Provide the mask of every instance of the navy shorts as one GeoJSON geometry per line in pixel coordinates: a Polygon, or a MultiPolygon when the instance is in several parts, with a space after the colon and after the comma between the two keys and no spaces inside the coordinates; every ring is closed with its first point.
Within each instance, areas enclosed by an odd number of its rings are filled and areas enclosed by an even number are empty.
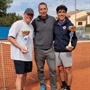
{"type": "Polygon", "coordinates": [[[22,61],[14,60],[14,63],[16,74],[23,74],[29,72],[33,71],[32,70],[32,61],[26,62],[28,61],[22,61]]]}

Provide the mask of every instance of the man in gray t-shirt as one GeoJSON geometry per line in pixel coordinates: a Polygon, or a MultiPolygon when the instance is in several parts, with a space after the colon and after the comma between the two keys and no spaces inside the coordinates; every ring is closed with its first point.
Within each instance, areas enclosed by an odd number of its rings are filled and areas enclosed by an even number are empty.
{"type": "Polygon", "coordinates": [[[55,58],[54,51],[52,47],[53,39],[53,27],[55,22],[55,18],[51,16],[47,15],[48,8],[47,7],[46,3],[43,3],[43,2],[39,4],[38,8],[40,16],[39,16],[35,19],[33,20],[32,24],[34,27],[34,34],[35,32],[34,36],[35,34],[34,39],[34,43],[35,59],[38,71],[38,77],[40,82],[41,88],[40,86],[40,90],[46,90],[45,78],[44,73],[44,67],[45,61],[46,59],[49,68],[50,74],[50,80],[51,90],[56,90],[56,77],[55,62],[55,58]]]}

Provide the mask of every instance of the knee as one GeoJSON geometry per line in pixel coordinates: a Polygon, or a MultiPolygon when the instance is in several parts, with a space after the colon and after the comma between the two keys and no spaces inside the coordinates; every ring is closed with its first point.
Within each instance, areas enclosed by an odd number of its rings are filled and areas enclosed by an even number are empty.
{"type": "Polygon", "coordinates": [[[63,66],[59,66],[58,68],[60,72],[64,72],[64,67],[63,66]]]}
{"type": "Polygon", "coordinates": [[[21,80],[22,78],[23,80],[23,75],[17,75],[17,78],[21,80]]]}
{"type": "Polygon", "coordinates": [[[49,67],[50,72],[55,73],[56,73],[56,68],[55,67],[51,67],[50,69],[49,67]]]}
{"type": "Polygon", "coordinates": [[[66,68],[65,70],[67,74],[70,74],[72,72],[71,68],[66,68]]]}

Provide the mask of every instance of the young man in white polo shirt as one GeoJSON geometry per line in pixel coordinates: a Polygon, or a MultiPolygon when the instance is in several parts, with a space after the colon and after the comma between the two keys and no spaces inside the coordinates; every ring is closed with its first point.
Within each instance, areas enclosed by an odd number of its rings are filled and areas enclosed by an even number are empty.
{"type": "Polygon", "coordinates": [[[34,12],[31,8],[27,8],[24,13],[24,17],[23,20],[16,21],[11,27],[9,31],[8,38],[8,39],[11,43],[11,59],[15,60],[14,61],[15,68],[17,76],[16,81],[16,90],[23,90],[25,84],[27,73],[32,71],[32,58],[33,42],[33,27],[30,23],[33,18],[34,12]]]}

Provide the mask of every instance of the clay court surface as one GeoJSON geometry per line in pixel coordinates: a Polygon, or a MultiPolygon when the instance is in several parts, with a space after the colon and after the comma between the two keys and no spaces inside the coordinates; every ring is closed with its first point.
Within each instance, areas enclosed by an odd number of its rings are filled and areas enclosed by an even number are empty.
{"type": "MultiPolygon", "coordinates": [[[[73,56],[73,65],[72,69],[73,73],[73,79],[72,83],[71,90],[90,90],[90,41],[82,41],[84,42],[80,41],[82,42],[78,42],[76,49],[72,52],[73,56]]],[[[15,80],[16,76],[14,71],[13,62],[10,58],[10,44],[6,41],[0,41],[0,90],[16,90],[15,87],[15,80]],[[2,88],[4,87],[7,89],[2,88]]],[[[33,70],[32,72],[28,74],[27,80],[25,88],[25,90],[41,90],[38,88],[40,88],[37,76],[37,72],[36,65],[34,61],[34,53],[33,56],[33,70]]],[[[49,72],[47,64],[45,64],[45,72],[46,80],[47,90],[50,90],[49,73],[49,72]]],[[[57,72],[57,88],[59,89],[61,85],[60,80],[58,76],[58,69],[57,72]]]]}

